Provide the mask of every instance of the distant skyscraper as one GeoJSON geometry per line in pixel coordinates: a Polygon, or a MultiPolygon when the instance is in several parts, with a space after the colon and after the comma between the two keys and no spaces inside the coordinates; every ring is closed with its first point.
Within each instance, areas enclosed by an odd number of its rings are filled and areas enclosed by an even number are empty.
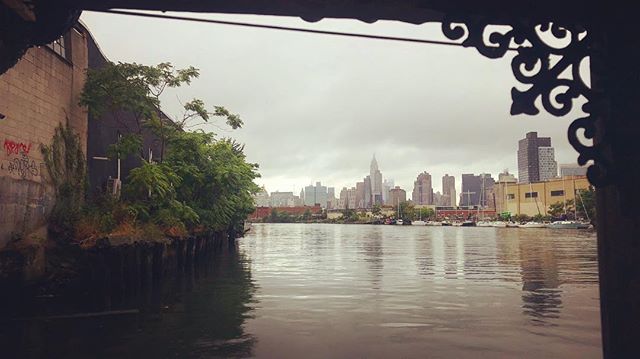
{"type": "Polygon", "coordinates": [[[383,204],[382,187],[382,175],[379,170],[377,161],[374,153],[372,160],[370,164],[370,175],[369,175],[371,182],[371,204],[383,204]]]}
{"type": "Polygon", "coordinates": [[[554,147],[539,147],[538,151],[539,171],[540,181],[546,181],[557,177],[557,163],[555,160],[554,151],[554,147]]]}
{"type": "Polygon", "coordinates": [[[463,207],[478,205],[481,189],[482,183],[480,177],[473,174],[462,174],[462,191],[460,195],[460,206],[463,207]]]}
{"type": "Polygon", "coordinates": [[[271,192],[270,201],[271,207],[291,207],[295,205],[295,197],[292,192],[281,192],[277,191],[275,192],[271,192]]]}
{"type": "Polygon", "coordinates": [[[343,187],[340,193],[340,197],[338,201],[338,209],[356,209],[356,187],[349,188],[343,187]]]}
{"type": "Polygon", "coordinates": [[[455,177],[445,174],[442,178],[442,190],[443,200],[446,201],[443,205],[448,206],[456,206],[456,196],[455,181],[455,177]]]}
{"type": "Polygon", "coordinates": [[[517,180],[514,175],[509,173],[505,168],[504,172],[499,174],[498,179],[498,183],[504,184],[507,183],[515,183],[518,181],[517,180]]]}
{"type": "Polygon", "coordinates": [[[371,177],[367,175],[364,179],[364,197],[363,202],[364,200],[364,207],[362,208],[371,208],[372,206],[372,184],[371,177]]]}
{"type": "Polygon", "coordinates": [[[394,180],[392,179],[385,179],[383,182],[383,203],[385,204],[389,204],[389,193],[390,189],[394,188],[394,180]]]}
{"type": "Polygon", "coordinates": [[[412,200],[414,204],[421,205],[428,205],[433,204],[433,192],[431,175],[425,171],[425,172],[419,174],[414,184],[414,188],[412,194],[412,200]]]}
{"type": "Polygon", "coordinates": [[[355,193],[356,207],[354,208],[364,208],[364,199],[365,195],[364,182],[357,182],[356,185],[356,195],[355,193]]]}
{"type": "Polygon", "coordinates": [[[327,205],[327,209],[334,209],[337,205],[337,199],[335,195],[335,188],[333,187],[327,187],[327,200],[328,204],[327,205]]]}
{"type": "Polygon", "coordinates": [[[390,196],[389,200],[391,205],[397,206],[399,203],[406,202],[406,191],[402,189],[398,186],[395,186],[394,188],[390,190],[390,196]]]}
{"type": "MultiPolygon", "coordinates": [[[[536,132],[528,132],[524,139],[519,140],[518,145],[518,150],[517,154],[518,160],[518,175],[521,183],[528,183],[541,181],[540,166],[540,153],[539,148],[544,147],[551,148],[551,137],[538,137],[536,132]]],[[[551,161],[556,162],[553,158],[553,150],[549,151],[550,150],[543,150],[542,153],[544,157],[545,165],[543,169],[545,176],[548,176],[552,170],[551,161]],[[551,158],[547,157],[551,154],[551,158]]],[[[556,166],[556,173],[557,171],[557,164],[556,166]]]]}
{"type": "Polygon", "coordinates": [[[572,176],[585,176],[587,172],[587,166],[581,166],[577,164],[561,164],[560,167],[560,175],[561,177],[572,176]]]}
{"type": "Polygon", "coordinates": [[[448,204],[444,204],[445,200],[445,196],[443,195],[438,191],[434,193],[433,198],[433,204],[437,206],[441,206],[446,205],[448,206],[448,204]]]}
{"type": "Polygon", "coordinates": [[[322,208],[327,208],[327,200],[328,198],[327,187],[321,185],[321,182],[316,182],[316,186],[310,185],[305,187],[304,192],[304,204],[308,206],[313,206],[318,203],[322,208]]]}

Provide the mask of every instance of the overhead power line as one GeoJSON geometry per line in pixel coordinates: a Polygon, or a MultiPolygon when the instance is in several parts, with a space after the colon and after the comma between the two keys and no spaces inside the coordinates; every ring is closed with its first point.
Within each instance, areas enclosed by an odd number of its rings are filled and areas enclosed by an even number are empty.
{"type": "MultiPolygon", "coordinates": [[[[310,29],[284,26],[260,24],[243,22],[208,19],[163,14],[159,14],[133,11],[114,10],[92,10],[90,11],[104,13],[133,16],[162,19],[175,20],[194,22],[215,24],[235,26],[276,30],[327,35],[360,38],[380,40],[386,40],[415,43],[430,44],[463,47],[461,43],[445,41],[410,38],[399,37],[345,32],[310,29]]],[[[511,48],[508,50],[517,50],[511,48]]]]}

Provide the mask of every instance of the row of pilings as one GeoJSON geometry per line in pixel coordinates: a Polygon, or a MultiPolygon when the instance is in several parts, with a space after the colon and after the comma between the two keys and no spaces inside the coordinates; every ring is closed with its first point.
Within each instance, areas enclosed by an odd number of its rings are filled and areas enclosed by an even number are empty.
{"type": "Polygon", "coordinates": [[[84,296],[90,305],[85,310],[109,310],[121,308],[137,308],[147,311],[159,310],[164,298],[174,293],[191,289],[194,280],[205,273],[214,260],[213,255],[225,251],[232,242],[226,233],[218,232],[208,235],[168,239],[164,241],[150,242],[141,241],[126,245],[98,247],[86,250],[85,260],[87,272],[81,276],[79,288],[85,288],[84,296]]]}

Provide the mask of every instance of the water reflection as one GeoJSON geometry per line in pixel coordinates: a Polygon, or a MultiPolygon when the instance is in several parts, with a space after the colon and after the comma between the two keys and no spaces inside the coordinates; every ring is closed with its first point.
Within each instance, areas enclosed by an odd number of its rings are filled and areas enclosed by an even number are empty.
{"type": "Polygon", "coordinates": [[[528,358],[563,357],[599,358],[600,350],[595,236],[584,232],[483,228],[341,225],[277,225],[263,224],[241,242],[241,248],[252,260],[254,279],[260,286],[255,317],[247,322],[247,330],[258,338],[254,353],[258,357],[421,357],[424,352],[436,358],[474,358],[479,356],[528,358]],[[304,253],[312,253],[312,259],[295,251],[298,246],[306,247],[304,253]],[[284,337],[287,345],[281,346],[284,337]]]}
{"type": "Polygon", "coordinates": [[[378,227],[369,231],[367,237],[362,242],[363,250],[365,257],[365,261],[368,265],[368,272],[371,279],[371,284],[373,289],[380,289],[384,266],[383,258],[384,254],[382,242],[382,234],[378,227]]]}
{"type": "Polygon", "coordinates": [[[3,358],[170,358],[251,357],[257,338],[244,330],[244,322],[251,317],[256,288],[252,280],[248,260],[233,247],[229,252],[216,254],[213,262],[194,270],[193,277],[177,278],[175,282],[167,283],[168,291],[156,293],[150,303],[161,302],[163,310],[159,313],[141,308],[148,314],[135,314],[85,318],[17,321],[0,325],[0,343],[3,349],[3,358]]]}
{"type": "Polygon", "coordinates": [[[170,285],[154,303],[163,309],[157,314],[68,321],[31,321],[0,325],[0,343],[11,358],[59,357],[64,358],[206,358],[229,357],[290,358],[382,358],[401,357],[466,358],[489,357],[512,358],[600,358],[600,346],[597,269],[595,235],[583,232],[518,229],[306,224],[260,224],[239,242],[237,250],[219,254],[209,267],[170,285]]]}
{"type": "MultiPolygon", "coordinates": [[[[559,285],[559,269],[555,254],[559,249],[555,248],[551,239],[541,235],[537,241],[529,241],[525,240],[519,241],[520,247],[520,258],[522,278],[522,291],[523,309],[524,313],[530,316],[532,321],[537,324],[552,324],[554,323],[546,319],[559,317],[562,303],[561,296],[561,292],[557,289],[559,285]]],[[[545,232],[540,230],[536,229],[531,232],[545,232]]]]}

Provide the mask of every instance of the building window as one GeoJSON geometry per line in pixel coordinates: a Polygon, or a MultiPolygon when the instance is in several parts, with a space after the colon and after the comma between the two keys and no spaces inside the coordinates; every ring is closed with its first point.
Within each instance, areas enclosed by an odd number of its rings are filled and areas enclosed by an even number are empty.
{"type": "Polygon", "coordinates": [[[551,191],[551,196],[564,196],[564,190],[554,190],[556,191],[551,191]]]}
{"type": "Polygon", "coordinates": [[[529,192],[525,193],[525,198],[537,198],[538,196],[538,192],[529,192]]]}
{"type": "Polygon", "coordinates": [[[510,200],[514,200],[515,198],[515,194],[507,194],[507,199],[510,200]]]}
{"type": "Polygon", "coordinates": [[[67,33],[48,45],[45,45],[49,48],[54,52],[63,58],[70,61],[71,59],[70,43],[69,38],[67,33]]]}

